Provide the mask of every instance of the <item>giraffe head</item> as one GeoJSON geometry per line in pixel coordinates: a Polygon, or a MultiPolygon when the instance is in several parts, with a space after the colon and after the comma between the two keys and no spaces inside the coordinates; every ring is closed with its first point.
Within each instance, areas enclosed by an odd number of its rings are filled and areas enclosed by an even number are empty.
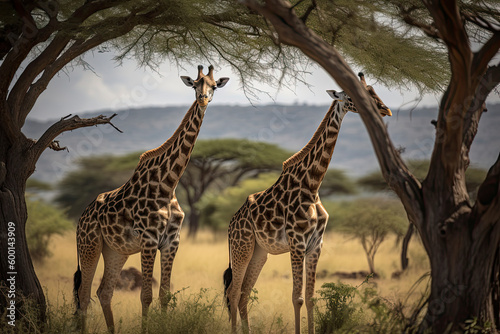
{"type": "Polygon", "coordinates": [[[207,75],[203,75],[203,66],[199,64],[198,69],[198,75],[196,80],[191,79],[189,76],[181,76],[182,81],[184,82],[186,86],[191,87],[195,89],[195,97],[199,105],[203,107],[207,106],[210,101],[212,100],[214,92],[217,88],[223,88],[230,78],[224,77],[220,78],[219,80],[215,81],[213,77],[213,69],[214,69],[212,65],[209,66],[209,71],[207,75]]]}
{"type": "MultiPolygon", "coordinates": [[[[363,73],[360,72],[358,75],[360,78],[360,80],[376,104],[380,114],[384,117],[385,116],[392,116],[392,112],[382,101],[378,95],[377,95],[372,87],[366,84],[363,73]]],[[[349,96],[344,92],[337,92],[334,90],[327,90],[327,93],[335,100],[340,102],[344,101],[344,107],[346,111],[350,111],[358,113],[357,109],[349,96]]]]}

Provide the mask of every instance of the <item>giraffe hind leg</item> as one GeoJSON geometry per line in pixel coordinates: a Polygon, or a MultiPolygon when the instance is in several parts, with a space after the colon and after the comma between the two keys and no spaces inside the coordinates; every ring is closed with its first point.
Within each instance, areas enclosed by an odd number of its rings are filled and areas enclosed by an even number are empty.
{"type": "Polygon", "coordinates": [[[249,330],[248,316],[248,312],[247,308],[250,294],[252,289],[253,288],[268,257],[268,253],[261,247],[256,243],[254,250],[253,255],[247,268],[244,280],[242,286],[241,298],[238,306],[243,327],[245,331],[249,330]]]}
{"type": "Polygon", "coordinates": [[[74,278],[75,298],[77,302],[77,313],[81,313],[81,331],[85,332],[85,320],[88,306],[90,302],[92,283],[100,256],[102,249],[103,240],[100,232],[97,228],[95,231],[88,232],[85,238],[78,235],[78,251],[80,264],[74,278]],[[85,242],[92,239],[91,243],[85,242]]]}
{"type": "MultiPolygon", "coordinates": [[[[252,258],[255,245],[255,236],[251,233],[247,233],[250,235],[245,238],[236,238],[232,235],[230,235],[231,255],[232,262],[231,267],[232,280],[227,289],[227,298],[231,316],[231,322],[232,332],[236,333],[236,327],[238,307],[241,298],[242,286],[246,273],[247,268],[252,258]]],[[[241,236],[242,236],[242,233],[236,233],[241,236]]]]}
{"type": "Polygon", "coordinates": [[[107,326],[110,333],[114,333],[114,324],[113,315],[111,307],[111,301],[117,280],[128,257],[127,255],[123,255],[113,250],[105,242],[102,251],[104,262],[104,271],[102,280],[97,292],[97,294],[101,304],[107,326]]]}

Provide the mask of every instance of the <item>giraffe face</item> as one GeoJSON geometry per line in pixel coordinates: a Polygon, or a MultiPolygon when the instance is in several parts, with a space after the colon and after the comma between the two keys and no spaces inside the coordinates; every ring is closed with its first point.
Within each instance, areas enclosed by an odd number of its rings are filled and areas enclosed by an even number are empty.
{"type": "Polygon", "coordinates": [[[215,81],[213,77],[213,67],[211,64],[209,67],[209,71],[207,75],[203,75],[203,66],[199,65],[198,68],[198,76],[196,80],[191,79],[189,76],[181,76],[182,81],[184,82],[186,86],[194,88],[195,92],[195,97],[199,105],[203,107],[207,106],[210,101],[212,100],[214,92],[217,88],[223,88],[230,78],[224,77],[220,78],[219,80],[215,81]]]}
{"type": "MultiPolygon", "coordinates": [[[[372,86],[366,85],[363,74],[359,73],[360,78],[366,89],[374,101],[378,109],[380,114],[382,117],[387,116],[392,116],[392,112],[382,101],[378,96],[374,90],[372,86]]],[[[343,107],[346,112],[351,111],[355,113],[358,113],[357,109],[349,96],[344,92],[337,92],[334,90],[327,90],[327,92],[333,99],[344,103],[343,107]]]]}

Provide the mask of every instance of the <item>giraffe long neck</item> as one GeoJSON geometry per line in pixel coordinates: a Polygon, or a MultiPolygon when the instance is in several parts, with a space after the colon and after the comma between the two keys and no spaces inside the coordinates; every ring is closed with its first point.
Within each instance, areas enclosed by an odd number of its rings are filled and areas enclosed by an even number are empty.
{"type": "Polygon", "coordinates": [[[147,180],[150,184],[157,182],[162,184],[162,193],[172,193],[175,189],[188,163],[198,135],[200,130],[206,108],[201,106],[195,101],[184,117],[179,126],[171,137],[167,141],[157,148],[146,152],[141,155],[139,164],[137,169],[142,168],[147,170],[149,174],[147,180]]]}
{"type": "Polygon", "coordinates": [[[347,112],[338,101],[334,101],[311,139],[306,146],[283,163],[283,173],[293,174],[296,180],[301,182],[302,186],[310,189],[313,193],[317,192],[326,173],[333,154],[338,135],[343,118],[347,112]]]}

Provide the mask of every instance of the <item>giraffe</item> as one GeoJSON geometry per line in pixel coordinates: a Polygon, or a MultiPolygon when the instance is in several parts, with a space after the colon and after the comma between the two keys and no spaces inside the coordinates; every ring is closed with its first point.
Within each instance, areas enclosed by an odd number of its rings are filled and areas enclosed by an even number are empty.
{"type": "MultiPolygon", "coordinates": [[[[313,318],[313,297],[317,264],[321,251],[323,235],[329,217],[319,198],[318,191],[331,159],[337,139],[342,119],[348,111],[358,113],[350,98],[343,92],[327,91],[334,100],[312,138],[305,147],[284,162],[282,172],[275,184],[263,191],[250,195],[242,206],[233,216],[228,229],[229,267],[223,274],[226,301],[232,325],[232,333],[236,332],[237,310],[239,310],[244,332],[249,332],[247,305],[250,293],[267,259],[269,253],[274,255],[290,252],[293,278],[293,290],[292,297],[295,319],[295,333],[300,333],[300,309],[304,301],[302,296],[304,265],[305,260],[306,283],[305,294],[308,322],[308,333],[314,333],[313,318]]],[[[391,112],[380,99],[371,86],[367,86],[363,74],[359,73],[360,79],[376,103],[381,116],[391,115],[391,112]]]]}
{"type": "Polygon", "coordinates": [[[175,189],[187,165],[202,123],[207,106],[213,97],[214,90],[224,87],[229,78],[223,77],[216,81],[213,77],[213,66],[209,67],[208,75],[203,75],[203,65],[198,67],[198,78],[194,80],[187,76],[180,76],[186,86],[194,88],[196,99],[171,137],[160,146],[142,154],[131,178],[119,188],[99,195],[84,211],[77,226],[77,251],[78,265],[74,281],[74,291],[77,311],[82,317],[82,332],[85,326],[85,317],[90,298],[92,282],[101,252],[104,260],[104,271],[103,278],[97,292],[109,332],[114,332],[114,325],[111,303],[114,287],[123,266],[129,256],[140,252],[143,278],[141,296],[143,321],[147,318],[148,308],[152,301],[152,281],[153,267],[157,251],[161,252],[161,275],[159,296],[163,307],[168,300],[172,265],[179,245],[180,234],[184,213],[176,198],[175,189]]]}

